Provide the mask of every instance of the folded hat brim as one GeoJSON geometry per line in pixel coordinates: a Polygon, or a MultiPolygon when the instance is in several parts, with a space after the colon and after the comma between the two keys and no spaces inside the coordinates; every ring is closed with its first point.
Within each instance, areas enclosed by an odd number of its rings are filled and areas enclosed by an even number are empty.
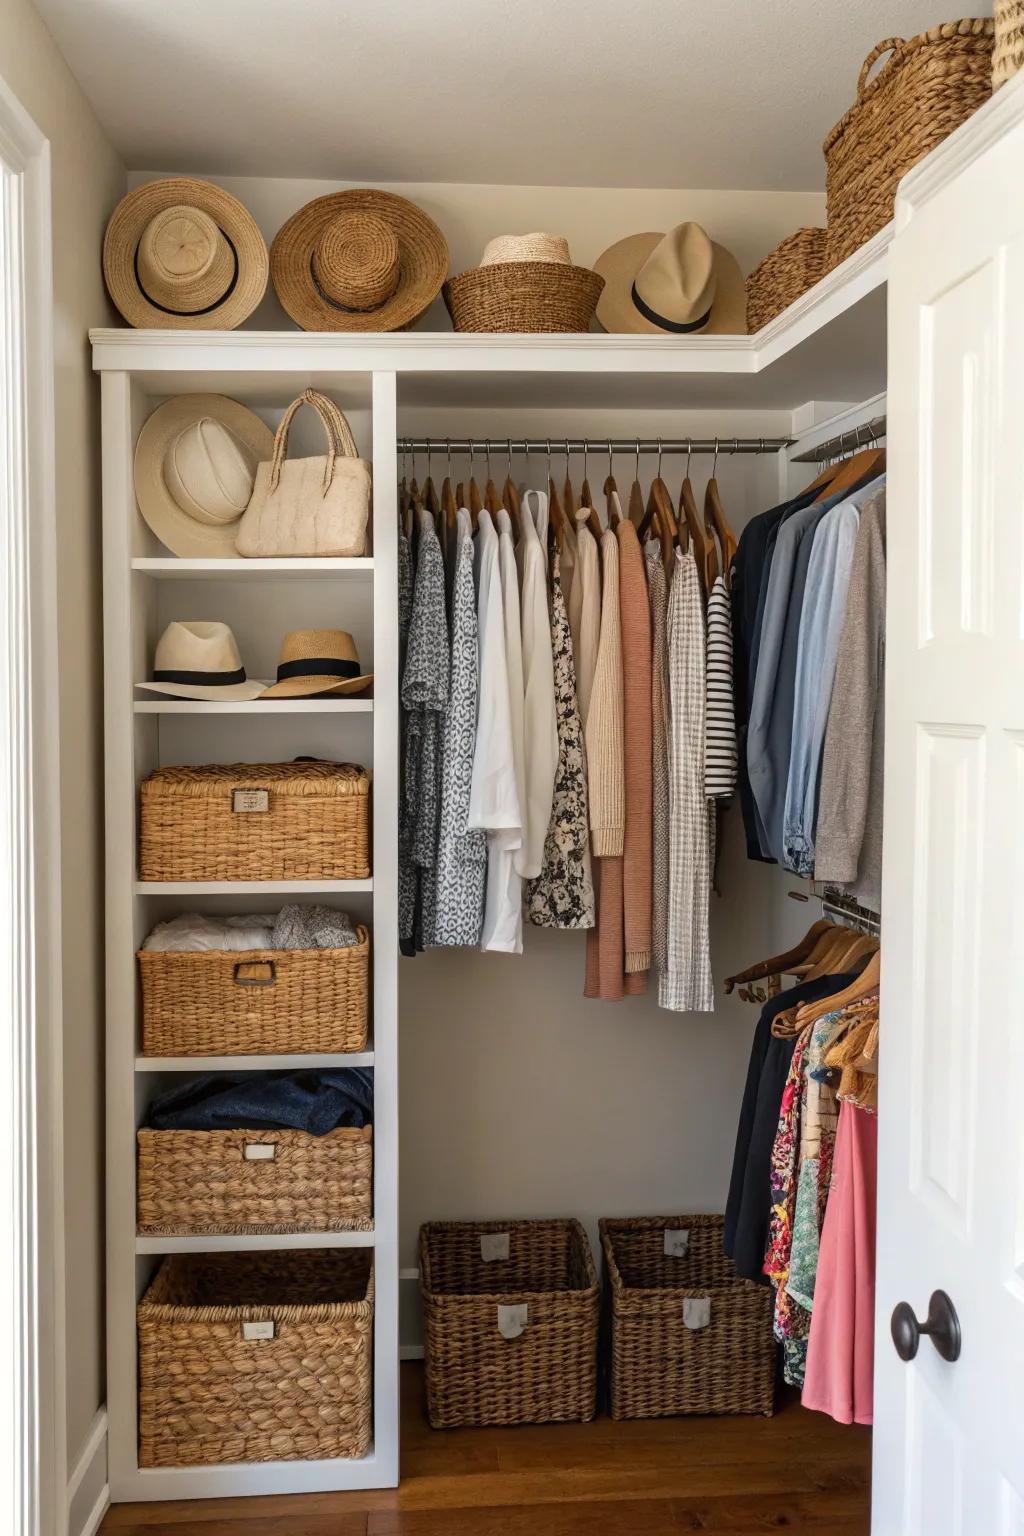
{"type": "MultiPolygon", "coordinates": [[[[643,263],[664,237],[664,232],[647,232],[626,237],[605,250],[594,263],[594,268],[605,280],[605,286],[597,302],[596,316],[599,323],[607,333],[676,334],[646,318],[635,305],[632,296],[633,283],[643,263]]],[[[747,335],[745,284],[740,267],[730,252],[712,241],[715,278],[715,297],[708,324],[692,335],[747,335]]]]}
{"type": "Polygon", "coordinates": [[[229,702],[253,701],[265,695],[268,685],[266,681],[248,680],[240,683],[216,686],[191,685],[148,681],[135,684],[139,688],[183,699],[202,701],[229,702]]]}
{"type": "Polygon", "coordinates": [[[134,478],[136,499],[143,518],[156,536],[173,554],[181,558],[241,558],[235,546],[239,519],[218,525],[200,523],[177,504],[164,481],[163,464],[167,450],[180,433],[197,420],[206,416],[218,421],[248,447],[258,461],[269,461],[273,456],[274,433],[252,410],[231,398],[216,394],[188,394],[169,399],[148,417],[139,434],[134,457],[134,478]]]}
{"type": "Polygon", "coordinates": [[[364,690],[373,683],[373,673],[351,679],[339,680],[332,676],[318,676],[290,678],[270,686],[262,696],[266,699],[355,694],[364,690]]]}

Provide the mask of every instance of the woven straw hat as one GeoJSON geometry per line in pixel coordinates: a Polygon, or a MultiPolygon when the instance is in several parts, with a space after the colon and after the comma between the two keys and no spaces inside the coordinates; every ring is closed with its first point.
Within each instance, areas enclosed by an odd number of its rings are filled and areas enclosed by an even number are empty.
{"type": "Polygon", "coordinates": [[[250,701],[260,697],[268,687],[266,681],[248,681],[234,635],[226,624],[213,621],[174,622],[167,626],[156,647],[152,680],[135,686],[180,698],[219,701],[250,701]]]}
{"type": "Polygon", "coordinates": [[[450,278],[444,287],[444,297],[456,331],[514,333],[587,332],[605,280],[588,269],[573,265],[565,237],[535,233],[522,236],[500,236],[488,242],[480,266],[450,278]]]}
{"type": "Polygon", "coordinates": [[[654,232],[633,235],[610,246],[594,264],[607,283],[597,306],[598,321],[607,332],[670,334],[747,334],[745,286],[740,267],[730,252],[714,242],[697,223],[682,223],[666,234],[654,232]]]}
{"type": "Polygon", "coordinates": [[[265,293],[269,267],[266,243],[253,217],[235,197],[213,184],[190,178],[173,178],[151,182],[132,190],[119,202],[108,223],[103,244],[103,272],[111,299],[131,326],[148,328],[233,329],[252,313],[265,293]]]}
{"type": "Polygon", "coordinates": [[[317,198],[303,207],[286,222],[273,241],[270,258],[272,282],[284,310],[305,330],[374,332],[396,330],[409,326],[423,313],[439,292],[448,268],[448,246],[439,228],[424,212],[403,197],[373,189],[353,189],[317,198]]]}
{"type": "Polygon", "coordinates": [[[341,630],[310,630],[289,633],[282,644],[276,682],[262,696],[269,699],[357,693],[373,683],[373,674],[361,674],[358,652],[351,634],[341,630]]]}
{"type": "Polygon", "coordinates": [[[257,464],[273,457],[274,434],[249,408],[227,397],[213,394],[188,394],[169,399],[148,417],[138,437],[134,462],[135,493],[142,516],[159,540],[174,554],[182,558],[238,558],[235,543],[238,522],[251,497],[257,464]]]}

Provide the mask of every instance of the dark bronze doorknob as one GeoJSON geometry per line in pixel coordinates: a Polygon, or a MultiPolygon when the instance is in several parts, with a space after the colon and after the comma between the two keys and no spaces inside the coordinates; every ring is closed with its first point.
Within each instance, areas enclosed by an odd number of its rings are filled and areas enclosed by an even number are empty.
{"type": "Polygon", "coordinates": [[[960,1357],[962,1339],[959,1319],[952,1301],[943,1290],[932,1293],[926,1322],[919,1323],[909,1303],[901,1302],[894,1309],[891,1320],[891,1334],[899,1357],[907,1363],[917,1356],[921,1336],[927,1336],[943,1359],[952,1363],[960,1357]]]}

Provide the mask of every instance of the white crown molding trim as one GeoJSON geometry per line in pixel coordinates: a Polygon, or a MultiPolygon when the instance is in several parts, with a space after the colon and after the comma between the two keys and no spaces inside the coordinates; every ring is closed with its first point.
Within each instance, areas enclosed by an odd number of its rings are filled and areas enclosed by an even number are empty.
{"type": "Polygon", "coordinates": [[[982,106],[904,177],[897,190],[895,220],[897,230],[902,229],[913,215],[918,210],[1003,137],[1024,118],[1024,71],[1005,84],[982,106]]]}

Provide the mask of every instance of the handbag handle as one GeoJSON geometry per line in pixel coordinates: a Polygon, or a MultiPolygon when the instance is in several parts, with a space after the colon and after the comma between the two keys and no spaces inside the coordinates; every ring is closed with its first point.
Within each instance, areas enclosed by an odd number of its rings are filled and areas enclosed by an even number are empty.
{"type": "Polygon", "coordinates": [[[892,52],[894,57],[886,62],[876,79],[880,78],[894,63],[896,53],[905,46],[905,40],[895,35],[878,43],[867,56],[861,68],[858,79],[857,96],[858,101],[862,100],[868,85],[868,76],[873,66],[882,55],[888,52],[892,52]]]}
{"type": "Polygon", "coordinates": [[[270,478],[270,491],[276,491],[287,452],[290,427],[294,416],[304,403],[310,405],[319,415],[328,439],[328,447],[322,493],[326,495],[333,479],[335,458],[339,454],[348,457],[358,457],[358,451],[350,428],[344,415],[334,403],[318,391],[308,388],[286,410],[275,435],[270,478]]]}

